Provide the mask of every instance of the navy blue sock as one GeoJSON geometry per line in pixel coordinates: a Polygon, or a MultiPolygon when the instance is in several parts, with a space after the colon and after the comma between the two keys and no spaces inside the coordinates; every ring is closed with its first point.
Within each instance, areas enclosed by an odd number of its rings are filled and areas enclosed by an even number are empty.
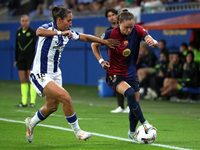
{"type": "Polygon", "coordinates": [[[135,93],[134,89],[130,87],[130,88],[127,89],[124,94],[127,99],[130,110],[131,111],[132,111],[140,122],[142,123],[147,119],[145,119],[141,110],[141,108],[138,101],[136,100],[135,93]]]}
{"type": "Polygon", "coordinates": [[[43,114],[41,112],[40,108],[37,113],[38,118],[42,121],[46,119],[45,115],[44,117],[43,114]]]}
{"type": "Polygon", "coordinates": [[[130,129],[131,132],[135,132],[136,127],[138,123],[138,120],[134,113],[131,111],[130,111],[129,115],[130,129]]]}

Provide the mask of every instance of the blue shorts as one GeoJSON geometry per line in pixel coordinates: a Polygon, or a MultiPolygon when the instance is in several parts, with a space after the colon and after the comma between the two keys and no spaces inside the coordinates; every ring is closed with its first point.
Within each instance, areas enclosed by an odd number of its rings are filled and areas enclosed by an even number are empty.
{"type": "Polygon", "coordinates": [[[116,91],[116,88],[118,84],[122,81],[124,81],[128,83],[134,90],[136,92],[138,92],[140,90],[139,85],[138,79],[137,76],[129,77],[126,78],[118,75],[115,75],[111,76],[106,76],[106,81],[110,87],[116,91]]]}

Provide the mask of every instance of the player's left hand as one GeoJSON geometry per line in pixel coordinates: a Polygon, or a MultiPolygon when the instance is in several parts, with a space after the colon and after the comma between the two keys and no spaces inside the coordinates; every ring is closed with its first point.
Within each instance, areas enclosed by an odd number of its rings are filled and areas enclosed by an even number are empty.
{"type": "Polygon", "coordinates": [[[157,48],[158,44],[158,42],[152,38],[148,38],[146,41],[146,42],[148,45],[154,47],[152,48],[157,48]]]}
{"type": "Polygon", "coordinates": [[[107,47],[112,48],[118,47],[120,45],[120,41],[119,41],[116,39],[107,39],[106,42],[107,40],[107,44],[105,44],[107,47]]]}

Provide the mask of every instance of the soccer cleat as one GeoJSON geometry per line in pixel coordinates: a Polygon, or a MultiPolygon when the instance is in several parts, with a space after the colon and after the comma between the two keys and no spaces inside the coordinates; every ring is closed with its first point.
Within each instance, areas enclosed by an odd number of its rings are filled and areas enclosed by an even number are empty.
{"type": "Polygon", "coordinates": [[[126,109],[123,110],[123,113],[129,113],[130,111],[129,106],[127,106],[126,109]]]}
{"type": "Polygon", "coordinates": [[[32,102],[28,107],[34,108],[35,106],[32,102]]]}
{"type": "Polygon", "coordinates": [[[75,132],[76,137],[80,140],[85,140],[90,138],[91,137],[91,133],[86,132],[80,129],[75,132]]]}
{"type": "Polygon", "coordinates": [[[137,137],[137,132],[131,132],[129,129],[128,133],[128,137],[136,142],[138,142],[137,139],[136,135],[137,137]]]}
{"type": "Polygon", "coordinates": [[[34,127],[31,126],[31,119],[32,118],[28,117],[25,119],[25,123],[27,128],[26,137],[29,143],[30,142],[31,143],[33,139],[33,133],[34,127]]]}
{"type": "Polygon", "coordinates": [[[18,105],[15,105],[15,107],[27,107],[27,105],[23,105],[21,101],[18,105]]]}
{"type": "Polygon", "coordinates": [[[145,122],[141,123],[142,125],[145,124],[149,124],[149,123],[146,119],[145,122]]]}
{"type": "Polygon", "coordinates": [[[123,110],[120,106],[116,108],[116,109],[111,111],[111,113],[119,113],[123,112],[124,108],[123,110]]]}

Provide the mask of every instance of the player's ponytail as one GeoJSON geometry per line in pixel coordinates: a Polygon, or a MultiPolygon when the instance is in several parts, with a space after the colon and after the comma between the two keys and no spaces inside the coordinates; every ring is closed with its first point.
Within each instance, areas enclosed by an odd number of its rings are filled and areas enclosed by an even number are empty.
{"type": "Polygon", "coordinates": [[[62,6],[54,6],[52,9],[52,16],[55,22],[57,22],[58,17],[59,18],[64,19],[64,18],[68,16],[66,15],[72,12],[68,9],[62,6]]]}
{"type": "Polygon", "coordinates": [[[126,9],[122,9],[124,10],[120,10],[119,9],[117,18],[117,22],[118,24],[120,20],[121,24],[123,22],[126,20],[130,20],[134,19],[134,15],[126,9]]]}

